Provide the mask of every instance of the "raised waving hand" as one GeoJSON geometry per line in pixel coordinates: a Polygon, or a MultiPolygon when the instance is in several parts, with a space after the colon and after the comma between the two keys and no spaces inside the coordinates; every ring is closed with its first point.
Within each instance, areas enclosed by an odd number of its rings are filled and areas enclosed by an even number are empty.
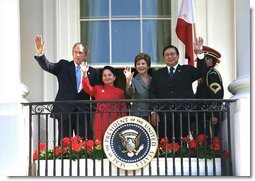
{"type": "Polygon", "coordinates": [[[126,78],[126,83],[129,87],[131,84],[132,80],[134,73],[135,72],[131,72],[131,67],[130,66],[126,66],[123,71],[124,74],[126,78]]]}
{"type": "Polygon", "coordinates": [[[196,37],[194,44],[193,43],[194,49],[194,53],[197,54],[202,53],[203,49],[203,45],[204,41],[202,37],[198,37],[197,39],[196,37]]]}
{"type": "Polygon", "coordinates": [[[38,54],[42,54],[44,49],[44,43],[41,36],[40,35],[36,35],[34,40],[35,44],[35,47],[38,54]]]}

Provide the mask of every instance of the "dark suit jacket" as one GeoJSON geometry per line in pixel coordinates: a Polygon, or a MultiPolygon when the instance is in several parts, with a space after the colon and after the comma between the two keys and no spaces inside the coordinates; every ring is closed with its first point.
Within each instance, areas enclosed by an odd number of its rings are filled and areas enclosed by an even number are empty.
{"type": "MultiPolygon", "coordinates": [[[[149,97],[152,99],[191,99],[195,97],[192,86],[192,83],[204,75],[206,70],[204,65],[198,69],[192,66],[186,65],[178,65],[173,76],[173,79],[170,79],[168,72],[168,68],[166,67],[158,70],[153,73],[152,78],[149,89],[149,97]]],[[[164,137],[173,138],[172,125],[172,116],[171,112],[166,112],[166,120],[164,112],[159,112],[160,122],[159,121],[158,133],[160,138],[164,137]],[[165,123],[167,124],[167,129],[165,133],[165,123]]],[[[180,142],[180,125],[178,121],[180,120],[180,115],[177,111],[173,119],[176,120],[174,125],[175,141],[180,142]]],[[[183,123],[182,124],[182,136],[186,136],[189,134],[188,129],[188,123],[187,118],[190,116],[187,114],[182,114],[183,123]]],[[[161,102],[157,100],[157,103],[149,105],[151,110],[155,110],[157,104],[161,102]]],[[[181,103],[175,108],[179,110],[184,109],[185,104],[181,103]]],[[[169,110],[167,105],[165,106],[163,102],[160,108],[167,110],[169,110]]],[[[193,115],[190,114],[192,120],[193,115]]]]}
{"type": "Polygon", "coordinates": [[[201,77],[205,74],[205,68],[203,65],[200,70],[192,66],[186,65],[178,65],[175,72],[173,80],[169,79],[168,71],[167,67],[165,67],[154,72],[152,78],[150,85],[149,92],[149,97],[152,99],[156,99],[156,98],[160,99],[173,98],[195,98],[194,93],[192,87],[192,83],[201,77]]]}
{"type": "MultiPolygon", "coordinates": [[[[56,96],[55,101],[59,101],[80,100],[86,100],[90,99],[90,95],[87,94],[83,89],[78,93],[77,94],[76,85],[75,65],[73,60],[69,62],[69,61],[61,59],[59,62],[55,63],[49,62],[45,55],[41,55],[43,56],[35,56],[35,58],[43,70],[44,70],[56,76],[58,80],[58,91],[56,96]]],[[[92,86],[93,85],[98,84],[99,78],[98,72],[95,68],[89,67],[88,76],[89,79],[92,86]]],[[[52,112],[54,113],[63,112],[67,112],[72,111],[77,107],[69,105],[65,105],[61,104],[63,105],[55,105],[52,112]]]]}

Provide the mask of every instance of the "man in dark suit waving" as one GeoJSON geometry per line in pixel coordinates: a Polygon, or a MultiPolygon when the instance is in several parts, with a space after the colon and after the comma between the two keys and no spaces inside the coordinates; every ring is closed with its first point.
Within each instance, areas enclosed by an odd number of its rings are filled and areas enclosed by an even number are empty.
{"type": "MultiPolygon", "coordinates": [[[[164,48],[163,52],[163,56],[166,64],[166,67],[158,70],[153,73],[152,78],[149,89],[149,97],[152,99],[169,99],[173,98],[180,99],[190,99],[195,98],[194,91],[193,93],[192,83],[201,77],[207,72],[205,66],[199,66],[199,69],[189,65],[181,65],[178,63],[179,59],[179,52],[177,48],[173,45],[169,45],[164,48]]],[[[161,113],[159,114],[160,120],[158,124],[158,133],[160,138],[167,138],[172,140],[179,141],[182,136],[188,136],[189,132],[188,123],[188,117],[185,112],[182,115],[178,113],[173,114],[169,113],[165,114],[161,113]],[[180,120],[182,120],[182,124],[180,125],[180,120]],[[181,130],[181,125],[183,126],[181,130]],[[174,128],[171,126],[174,125],[174,128]]],[[[203,39],[199,38],[195,43],[194,51],[197,52],[202,49],[203,43],[203,39]]],[[[152,121],[155,126],[156,120],[156,113],[152,111],[152,121]]],[[[169,109],[164,106],[165,110],[169,109]]],[[[198,65],[200,62],[198,60],[198,65]]]]}
{"type": "MultiPolygon", "coordinates": [[[[86,63],[88,55],[88,48],[84,44],[80,43],[74,44],[72,51],[73,60],[71,61],[61,59],[59,62],[55,63],[50,62],[47,58],[44,53],[44,43],[41,36],[37,35],[35,38],[35,47],[37,51],[35,58],[42,69],[56,76],[58,81],[58,91],[56,96],[55,101],[85,100],[89,100],[90,96],[82,89],[81,79],[82,81],[82,73],[81,68],[82,64],[86,63]]],[[[64,137],[73,137],[73,130],[76,136],[78,135],[85,139],[91,139],[92,137],[90,125],[90,115],[78,114],[74,113],[81,109],[89,109],[89,105],[81,106],[66,104],[54,104],[52,112],[52,116],[58,120],[58,142],[64,137]]],[[[99,79],[98,71],[90,66],[87,74],[92,85],[97,84],[99,79]]]]}

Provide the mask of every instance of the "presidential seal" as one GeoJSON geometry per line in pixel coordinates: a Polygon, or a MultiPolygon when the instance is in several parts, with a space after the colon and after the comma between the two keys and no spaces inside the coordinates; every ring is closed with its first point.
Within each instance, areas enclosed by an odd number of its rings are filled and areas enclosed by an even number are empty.
{"type": "Polygon", "coordinates": [[[150,123],[143,119],[139,117],[133,116],[126,116],[116,120],[110,125],[106,131],[104,136],[103,143],[104,151],[107,157],[110,161],[112,163],[117,167],[126,170],[135,170],[143,167],[149,163],[155,155],[157,151],[158,146],[158,142],[157,135],[154,129],[150,124],[150,123]]]}

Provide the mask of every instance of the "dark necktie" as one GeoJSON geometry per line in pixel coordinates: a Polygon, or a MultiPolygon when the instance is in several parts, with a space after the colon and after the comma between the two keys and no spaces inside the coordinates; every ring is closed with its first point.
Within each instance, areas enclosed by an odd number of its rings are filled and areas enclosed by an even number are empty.
{"type": "Polygon", "coordinates": [[[170,67],[169,76],[170,80],[172,80],[174,76],[174,72],[175,68],[174,67],[170,67]]]}
{"type": "Polygon", "coordinates": [[[77,66],[76,71],[76,78],[77,88],[77,92],[79,92],[80,83],[81,79],[81,73],[80,66],[77,66]]]}

